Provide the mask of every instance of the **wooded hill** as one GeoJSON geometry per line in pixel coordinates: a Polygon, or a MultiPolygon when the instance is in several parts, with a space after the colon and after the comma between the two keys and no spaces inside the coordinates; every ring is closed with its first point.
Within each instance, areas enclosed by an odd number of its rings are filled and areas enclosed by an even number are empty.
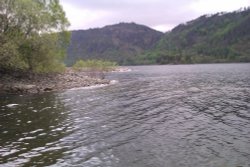
{"type": "Polygon", "coordinates": [[[113,61],[115,61],[120,64],[131,64],[133,59],[137,56],[143,54],[147,50],[153,49],[164,34],[142,25],[140,25],[133,23],[122,23],[114,25],[107,26],[100,28],[85,30],[71,31],[71,41],[70,45],[68,49],[68,57],[66,61],[66,65],[70,65],[74,64],[76,60],[81,59],[103,59],[113,61]]]}
{"type": "Polygon", "coordinates": [[[218,13],[211,15],[204,15],[196,19],[183,24],[180,24],[171,31],[164,34],[144,26],[133,23],[122,23],[98,29],[82,30],[72,32],[71,43],[68,49],[68,58],[66,62],[69,65],[73,64],[76,60],[81,58],[86,59],[103,59],[115,61],[122,65],[147,64],[168,64],[191,63],[206,63],[229,62],[250,62],[250,8],[246,8],[230,13],[218,13]]]}

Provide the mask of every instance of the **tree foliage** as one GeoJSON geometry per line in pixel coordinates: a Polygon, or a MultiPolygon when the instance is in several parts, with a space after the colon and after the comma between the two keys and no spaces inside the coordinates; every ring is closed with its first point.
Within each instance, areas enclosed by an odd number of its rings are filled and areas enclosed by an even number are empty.
{"type": "Polygon", "coordinates": [[[146,50],[153,48],[163,35],[163,33],[157,31],[145,26],[132,23],[121,23],[113,25],[107,26],[102,28],[83,30],[72,31],[72,35],[71,42],[68,49],[68,56],[66,60],[66,64],[71,67],[79,58],[84,59],[103,59],[117,62],[120,64],[130,64],[130,59],[146,50]]]}
{"type": "Polygon", "coordinates": [[[69,35],[66,31],[66,28],[70,25],[61,6],[60,5],[58,0],[1,0],[0,3],[0,68],[3,69],[11,69],[9,70],[18,69],[29,70],[35,72],[41,72],[58,71],[63,69],[63,59],[65,51],[65,46],[69,40],[69,35]]]}
{"type": "Polygon", "coordinates": [[[104,59],[117,62],[121,65],[152,64],[171,64],[194,63],[208,63],[231,62],[250,62],[250,7],[236,11],[227,13],[218,13],[210,15],[204,15],[194,20],[179,25],[172,30],[164,34],[140,25],[123,23],[117,25],[107,26],[103,28],[72,32],[72,39],[68,51],[69,56],[66,62],[69,66],[71,65],[80,58],[85,59],[104,59]]]}
{"type": "Polygon", "coordinates": [[[196,19],[180,25],[176,27],[171,31],[165,34],[165,36],[158,43],[156,48],[148,52],[143,55],[139,56],[139,58],[143,57],[143,59],[137,59],[138,64],[144,63],[144,59],[153,59],[155,64],[183,63],[213,63],[236,62],[250,62],[250,35],[249,31],[250,27],[250,8],[245,8],[234,12],[228,13],[219,13],[211,15],[205,15],[200,17],[196,19]]]}

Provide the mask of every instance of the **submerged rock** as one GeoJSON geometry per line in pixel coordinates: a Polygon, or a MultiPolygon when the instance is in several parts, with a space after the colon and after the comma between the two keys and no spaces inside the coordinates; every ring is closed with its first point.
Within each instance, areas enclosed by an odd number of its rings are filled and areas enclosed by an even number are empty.
{"type": "Polygon", "coordinates": [[[191,93],[197,93],[201,92],[201,89],[200,89],[196,87],[192,87],[187,90],[187,91],[191,93]]]}

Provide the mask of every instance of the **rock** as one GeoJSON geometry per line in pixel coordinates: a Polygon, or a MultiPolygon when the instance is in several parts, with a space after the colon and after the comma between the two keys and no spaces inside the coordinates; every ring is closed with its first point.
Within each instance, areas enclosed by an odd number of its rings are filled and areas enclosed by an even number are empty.
{"type": "Polygon", "coordinates": [[[116,80],[112,80],[111,79],[110,84],[115,84],[119,82],[116,80]]]}
{"type": "Polygon", "coordinates": [[[35,85],[30,85],[22,84],[18,84],[20,85],[16,85],[14,88],[18,91],[24,93],[37,93],[37,86],[35,85]]]}
{"type": "Polygon", "coordinates": [[[20,87],[26,90],[28,90],[36,88],[36,85],[23,85],[20,87]]]}
{"type": "Polygon", "coordinates": [[[187,91],[191,93],[197,93],[202,91],[198,88],[196,87],[192,87],[187,90],[187,91]]]}
{"type": "Polygon", "coordinates": [[[133,71],[131,69],[124,67],[119,67],[115,69],[111,72],[128,72],[133,71]]]}
{"type": "Polygon", "coordinates": [[[47,87],[42,90],[46,92],[48,91],[52,91],[54,89],[50,87],[47,87]]]}
{"type": "Polygon", "coordinates": [[[15,78],[14,76],[6,74],[1,78],[0,79],[0,92],[3,93],[25,94],[25,93],[29,94],[30,93],[40,93],[50,91],[59,91],[72,88],[89,86],[103,84],[108,84],[111,82],[107,80],[100,77],[99,73],[92,73],[94,74],[98,74],[92,77],[91,76],[90,77],[88,72],[81,72],[75,71],[71,69],[67,69],[65,73],[58,74],[54,75],[35,75],[37,76],[30,79],[24,76],[25,77],[19,78],[15,78]]]}
{"type": "Polygon", "coordinates": [[[4,86],[3,89],[5,92],[14,93],[38,93],[38,89],[36,85],[26,84],[22,84],[18,83],[20,84],[13,84],[4,86]]]}

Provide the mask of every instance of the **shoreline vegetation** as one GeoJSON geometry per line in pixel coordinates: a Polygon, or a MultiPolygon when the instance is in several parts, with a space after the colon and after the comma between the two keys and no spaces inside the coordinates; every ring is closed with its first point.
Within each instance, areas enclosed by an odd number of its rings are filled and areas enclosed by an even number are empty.
{"type": "Polygon", "coordinates": [[[42,1],[34,1],[30,0],[26,1],[18,0],[15,1],[9,0],[0,1],[0,85],[0,93],[28,94],[29,93],[41,93],[51,91],[59,91],[67,89],[97,85],[109,84],[111,82],[105,79],[105,73],[116,69],[117,63],[103,60],[76,60],[75,65],[68,69],[65,64],[65,58],[68,46],[70,43],[71,34],[67,30],[70,24],[58,0],[42,1]]]}

